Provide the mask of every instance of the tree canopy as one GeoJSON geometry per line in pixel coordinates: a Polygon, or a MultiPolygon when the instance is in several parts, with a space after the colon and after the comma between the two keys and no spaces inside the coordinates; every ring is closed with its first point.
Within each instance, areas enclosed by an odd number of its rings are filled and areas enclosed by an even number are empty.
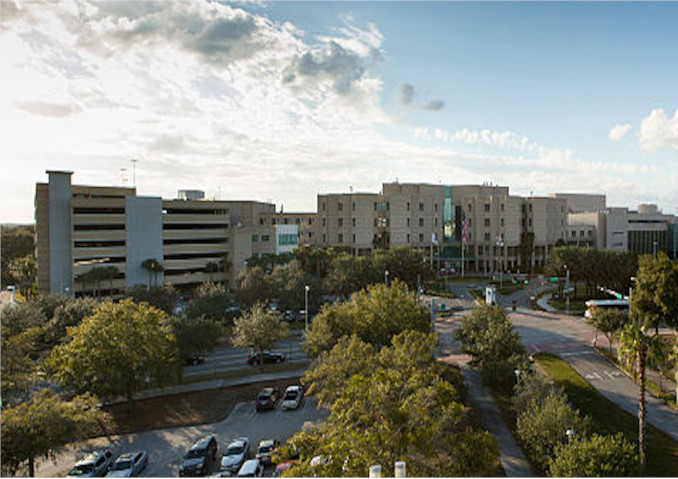
{"type": "Polygon", "coordinates": [[[389,286],[382,284],[372,285],[352,295],[350,301],[324,306],[314,320],[308,332],[304,347],[311,357],[316,357],[323,351],[329,351],[342,336],[354,334],[364,341],[379,347],[389,345],[393,336],[407,329],[425,332],[431,331],[430,312],[417,302],[414,294],[410,292],[405,284],[397,280],[389,286]]]}
{"type": "MultiPolygon", "coordinates": [[[[268,310],[260,303],[254,306],[250,311],[239,318],[235,318],[233,332],[232,343],[235,347],[246,348],[250,348],[260,354],[269,349],[276,343],[289,335],[289,327],[287,323],[280,320],[277,313],[268,310]]],[[[263,360],[261,364],[263,369],[263,360]]]]}
{"type": "Polygon", "coordinates": [[[76,393],[91,392],[105,398],[124,396],[131,399],[133,393],[150,384],[164,384],[178,375],[178,358],[175,338],[170,329],[165,313],[146,304],[136,304],[127,299],[117,303],[104,303],[90,316],[84,319],[81,324],[68,332],[66,344],[55,347],[46,363],[47,368],[64,387],[76,393]]]}
{"type": "Polygon", "coordinates": [[[577,437],[570,443],[564,443],[556,448],[555,457],[549,462],[549,476],[554,477],[632,477],[636,475],[638,458],[634,446],[619,433],[615,436],[594,434],[589,438],[577,437]]]}
{"type": "Polygon", "coordinates": [[[639,265],[636,277],[636,282],[631,299],[631,314],[636,318],[640,318],[647,326],[657,327],[662,320],[672,328],[678,327],[678,261],[671,261],[664,252],[659,252],[657,259],[649,255],[644,255],[639,258],[639,265]]]}
{"type": "Polygon", "coordinates": [[[98,409],[98,399],[90,394],[79,396],[70,401],[65,401],[52,391],[45,388],[29,401],[2,411],[1,423],[2,439],[1,443],[3,475],[15,475],[23,464],[28,463],[29,477],[34,477],[34,460],[38,457],[54,457],[62,445],[88,436],[101,431],[101,427],[109,420],[109,416],[98,409]]]}

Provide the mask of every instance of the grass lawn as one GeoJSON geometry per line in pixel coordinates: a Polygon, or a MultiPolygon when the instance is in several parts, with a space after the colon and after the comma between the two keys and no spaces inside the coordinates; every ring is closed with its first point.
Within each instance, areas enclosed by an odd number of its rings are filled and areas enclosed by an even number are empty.
{"type": "MultiPolygon", "coordinates": [[[[571,403],[584,414],[591,416],[595,431],[602,434],[613,434],[621,431],[632,443],[637,443],[638,427],[637,417],[633,416],[610,401],[597,391],[564,361],[554,354],[546,353],[538,353],[534,357],[543,370],[554,380],[564,386],[567,395],[571,403]]],[[[648,423],[646,431],[647,475],[651,477],[668,476],[675,476],[678,470],[678,443],[670,437],[648,423]]]]}
{"type": "Polygon", "coordinates": [[[276,387],[282,392],[288,385],[299,384],[299,378],[289,378],[283,380],[271,381],[195,392],[134,401],[130,404],[123,403],[104,407],[103,410],[111,415],[115,423],[114,427],[107,430],[108,434],[118,434],[138,432],[162,428],[212,423],[225,419],[237,403],[254,400],[259,391],[264,387],[276,387]]]}

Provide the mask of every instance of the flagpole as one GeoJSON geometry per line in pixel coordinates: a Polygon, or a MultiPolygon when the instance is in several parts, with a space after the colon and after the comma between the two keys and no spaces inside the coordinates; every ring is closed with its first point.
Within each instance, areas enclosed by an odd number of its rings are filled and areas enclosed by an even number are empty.
{"type": "Polygon", "coordinates": [[[462,255],[461,274],[462,279],[464,276],[464,271],[465,261],[464,256],[465,248],[465,244],[462,240],[462,255]]]}

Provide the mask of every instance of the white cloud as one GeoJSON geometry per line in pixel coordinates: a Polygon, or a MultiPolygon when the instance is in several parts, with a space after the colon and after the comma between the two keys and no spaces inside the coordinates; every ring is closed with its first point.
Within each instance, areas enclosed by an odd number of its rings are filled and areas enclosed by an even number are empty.
{"type": "Polygon", "coordinates": [[[628,124],[623,124],[617,125],[610,130],[609,135],[609,139],[615,141],[619,141],[632,129],[632,125],[627,123],[628,124]]]}
{"type": "Polygon", "coordinates": [[[641,148],[648,151],[653,151],[662,148],[678,149],[678,108],[674,113],[673,118],[668,118],[665,113],[663,108],[653,109],[647,117],[642,120],[639,135],[639,140],[641,148]]]}

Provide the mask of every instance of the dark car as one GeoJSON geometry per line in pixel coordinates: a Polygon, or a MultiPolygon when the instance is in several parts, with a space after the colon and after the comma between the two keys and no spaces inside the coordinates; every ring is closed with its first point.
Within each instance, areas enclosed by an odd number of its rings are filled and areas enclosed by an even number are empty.
{"type": "Polygon", "coordinates": [[[274,409],[279,395],[277,390],[271,387],[267,388],[264,388],[259,394],[256,401],[256,410],[259,411],[269,409],[274,409]]]}
{"type": "Polygon", "coordinates": [[[187,453],[184,457],[180,469],[180,476],[204,476],[209,473],[216,459],[217,449],[217,442],[215,436],[211,435],[196,442],[187,453]]]}
{"type": "Polygon", "coordinates": [[[281,443],[276,439],[269,439],[267,440],[262,440],[259,444],[257,451],[255,455],[255,458],[260,460],[262,464],[267,465],[272,465],[272,455],[274,454],[275,450],[281,443]]]}
{"type": "MultiPolygon", "coordinates": [[[[264,364],[275,363],[279,363],[285,360],[285,354],[269,351],[265,351],[263,354],[263,360],[264,364]]],[[[250,365],[256,365],[260,364],[261,355],[257,353],[253,353],[248,357],[247,362],[250,365]]]]}

